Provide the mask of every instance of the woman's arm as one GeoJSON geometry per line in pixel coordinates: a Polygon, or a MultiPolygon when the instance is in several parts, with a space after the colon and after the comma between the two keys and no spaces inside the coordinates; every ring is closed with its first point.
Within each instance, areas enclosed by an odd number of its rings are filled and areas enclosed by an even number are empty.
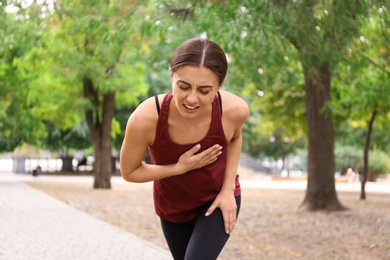
{"type": "MultiPolygon", "coordinates": [[[[236,104],[238,106],[227,110],[229,119],[234,125],[234,131],[228,148],[227,161],[223,185],[220,192],[213,203],[208,210],[206,214],[208,217],[217,207],[221,209],[223,215],[225,228],[228,234],[233,231],[237,215],[237,205],[234,196],[235,186],[235,182],[242,146],[242,128],[249,115],[249,109],[245,101],[239,98],[239,99],[232,103],[232,100],[227,101],[231,104],[236,104]]],[[[227,102],[224,102],[225,105],[227,102]]]]}
{"type": "Polygon", "coordinates": [[[215,161],[221,153],[221,148],[218,144],[213,146],[199,154],[194,154],[200,150],[200,145],[196,145],[181,156],[176,164],[168,165],[153,165],[142,162],[148,145],[153,143],[157,125],[158,115],[156,109],[155,103],[153,98],[149,98],[138,107],[129,118],[120,154],[120,168],[122,177],[127,181],[132,182],[147,182],[185,173],[191,170],[205,166],[215,161]]]}

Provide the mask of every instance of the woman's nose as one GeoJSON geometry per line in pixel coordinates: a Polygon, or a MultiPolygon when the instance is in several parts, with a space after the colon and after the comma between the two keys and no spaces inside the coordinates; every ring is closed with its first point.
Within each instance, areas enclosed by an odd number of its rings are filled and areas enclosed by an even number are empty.
{"type": "Polygon", "coordinates": [[[191,104],[195,104],[198,100],[197,93],[195,91],[191,91],[188,95],[187,97],[187,101],[191,104]]]}

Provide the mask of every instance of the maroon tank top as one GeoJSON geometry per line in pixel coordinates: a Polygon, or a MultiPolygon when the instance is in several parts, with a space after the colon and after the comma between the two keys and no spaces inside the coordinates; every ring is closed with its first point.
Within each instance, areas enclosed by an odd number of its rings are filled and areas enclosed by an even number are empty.
{"type": "MultiPolygon", "coordinates": [[[[212,104],[212,120],[207,135],[200,141],[196,143],[182,144],[174,143],[170,138],[168,131],[168,120],[169,108],[172,97],[172,93],[167,93],[164,98],[160,110],[154,143],[148,147],[152,163],[159,165],[167,165],[176,163],[181,155],[200,142],[201,146],[200,152],[216,144],[223,146],[222,153],[215,162],[204,167],[190,171],[182,175],[170,177],[154,181],[154,202],[156,213],[164,220],[177,223],[191,221],[199,212],[201,207],[206,203],[213,200],[219,194],[224,179],[227,157],[227,150],[229,143],[225,136],[223,129],[219,98],[216,96],[212,104]]],[[[241,191],[237,174],[236,179],[236,188],[233,195],[237,196],[240,195],[241,191]]]]}

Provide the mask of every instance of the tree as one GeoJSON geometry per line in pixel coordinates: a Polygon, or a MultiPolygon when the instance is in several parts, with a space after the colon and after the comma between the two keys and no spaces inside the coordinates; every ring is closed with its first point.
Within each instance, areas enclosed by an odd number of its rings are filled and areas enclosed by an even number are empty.
{"type": "Polygon", "coordinates": [[[21,1],[3,1],[0,7],[0,111],[0,152],[10,152],[24,143],[29,143],[35,145],[39,144],[41,138],[45,136],[45,132],[44,125],[36,114],[32,110],[27,98],[31,89],[28,79],[29,75],[26,75],[18,69],[17,62],[28,54],[33,47],[41,42],[41,30],[40,25],[42,18],[43,10],[36,5],[23,5],[21,1]]]}
{"type": "Polygon", "coordinates": [[[138,101],[137,97],[145,93],[146,89],[143,79],[145,72],[145,66],[140,60],[138,50],[144,47],[140,41],[141,34],[136,31],[138,21],[143,21],[138,12],[138,6],[131,1],[63,1],[56,3],[54,13],[47,18],[45,25],[45,41],[43,45],[31,52],[24,67],[27,70],[35,70],[38,76],[32,80],[34,91],[29,98],[32,103],[36,104],[35,110],[44,119],[52,123],[59,129],[68,129],[79,123],[84,119],[87,123],[93,144],[95,158],[94,171],[94,188],[111,188],[110,178],[112,173],[111,165],[112,155],[112,138],[120,131],[119,122],[114,120],[115,108],[134,104],[138,101]]]}
{"type": "Polygon", "coordinates": [[[375,129],[374,125],[375,121],[377,126],[377,132],[380,128],[384,128],[389,125],[390,109],[390,86],[389,82],[390,70],[390,59],[388,43],[390,40],[390,34],[388,30],[390,22],[390,16],[385,7],[378,7],[373,10],[374,14],[366,24],[362,28],[360,37],[354,40],[349,46],[348,61],[344,61],[337,74],[335,92],[338,98],[334,103],[334,107],[338,108],[338,117],[349,120],[350,124],[365,128],[363,163],[363,168],[361,174],[361,190],[360,199],[366,199],[365,186],[368,177],[369,165],[369,155],[372,145],[372,133],[375,129]],[[360,96],[365,96],[360,102],[355,99],[360,96]],[[342,114],[343,108],[347,108],[348,113],[342,114]]]}
{"type": "Polygon", "coordinates": [[[323,1],[319,2],[309,1],[290,3],[283,6],[276,4],[272,5],[269,10],[271,14],[266,17],[275,24],[280,24],[279,34],[290,42],[296,48],[304,77],[304,82],[308,139],[308,185],[305,198],[301,206],[311,210],[325,209],[330,210],[339,210],[344,208],[338,200],[335,189],[334,180],[335,167],[334,148],[334,134],[332,116],[330,105],[331,97],[331,83],[332,73],[338,61],[338,57],[344,52],[345,47],[358,32],[359,25],[356,19],[357,15],[363,14],[364,6],[358,2],[350,1],[323,1]],[[288,14],[284,16],[276,16],[276,11],[288,14]]]}
{"type": "Polygon", "coordinates": [[[389,88],[390,70],[386,69],[390,67],[390,55],[388,54],[389,50],[388,44],[390,39],[390,34],[388,31],[388,27],[390,23],[390,14],[384,9],[383,19],[379,19],[376,27],[374,21],[374,26],[369,26],[368,32],[376,31],[379,34],[375,35],[370,34],[369,42],[376,45],[374,49],[380,49],[379,55],[372,56],[370,55],[376,52],[370,51],[367,56],[363,54],[364,58],[374,66],[378,68],[376,73],[370,73],[375,82],[369,82],[365,87],[372,87],[371,91],[368,91],[373,94],[366,96],[368,101],[365,107],[367,112],[367,109],[371,110],[371,114],[368,120],[364,151],[363,164],[363,168],[361,184],[361,190],[360,199],[362,200],[366,199],[365,185],[368,178],[369,162],[369,155],[372,129],[373,129],[374,122],[378,114],[382,114],[385,117],[390,117],[390,92],[389,88]],[[384,22],[380,27],[381,20],[384,22]]]}
{"type": "Polygon", "coordinates": [[[375,7],[368,1],[264,1],[247,1],[191,1],[185,2],[169,1],[165,6],[173,13],[183,20],[191,19],[193,29],[191,33],[197,31],[199,36],[203,30],[203,35],[210,35],[223,45],[228,52],[234,78],[240,82],[240,86],[246,87],[256,83],[268,73],[261,74],[258,70],[265,71],[272,67],[280,70],[284,56],[300,63],[300,71],[303,77],[303,88],[305,95],[305,110],[307,123],[308,145],[308,185],[305,198],[301,207],[310,210],[344,210],[337,197],[334,181],[335,166],[334,149],[334,134],[331,101],[331,87],[332,77],[337,64],[346,53],[349,43],[359,36],[359,30],[363,23],[367,21],[370,13],[375,7]]]}
{"type": "MultiPolygon", "coordinates": [[[[289,53],[294,51],[293,47],[283,47],[284,53],[278,53],[279,50],[271,49],[272,57],[268,60],[276,60],[280,66],[285,66],[287,70],[280,70],[280,67],[268,67],[266,62],[262,58],[261,48],[268,49],[273,43],[261,41],[268,46],[259,46],[259,42],[251,40],[248,24],[254,26],[246,8],[238,2],[226,1],[222,5],[222,1],[151,1],[152,10],[149,16],[151,22],[157,24],[155,31],[158,35],[158,39],[155,43],[151,57],[152,68],[154,72],[163,70],[164,76],[168,75],[166,69],[169,65],[169,59],[175,48],[183,41],[192,37],[207,37],[221,45],[228,55],[229,69],[227,79],[224,84],[225,88],[242,96],[252,107],[251,116],[244,128],[243,151],[256,156],[260,154],[259,145],[260,135],[271,135],[277,128],[282,128],[286,136],[293,142],[303,137],[305,133],[305,109],[302,105],[304,99],[303,76],[299,74],[300,70],[300,64],[293,60],[289,59],[289,53]]],[[[266,31],[261,31],[262,35],[272,38],[272,41],[279,42],[276,36],[266,31]]]]}

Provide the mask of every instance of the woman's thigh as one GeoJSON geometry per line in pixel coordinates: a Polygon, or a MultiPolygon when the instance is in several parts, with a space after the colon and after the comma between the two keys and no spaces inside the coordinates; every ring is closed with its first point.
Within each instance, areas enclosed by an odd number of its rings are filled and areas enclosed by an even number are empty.
{"type": "Polygon", "coordinates": [[[166,221],[161,219],[161,223],[162,229],[170,251],[172,255],[175,260],[183,260],[185,256],[186,250],[190,239],[193,232],[194,226],[195,221],[188,222],[184,223],[174,223],[166,221]]]}
{"type": "MultiPolygon", "coordinates": [[[[194,229],[188,244],[186,251],[185,258],[186,260],[199,259],[205,260],[209,259],[215,260],[218,256],[222,250],[226,243],[229,238],[229,234],[226,234],[221,210],[218,207],[210,216],[206,217],[205,214],[207,210],[211,203],[204,207],[202,211],[198,216],[195,221],[194,229]]],[[[240,208],[241,200],[241,196],[236,197],[237,209],[237,216],[240,208]]]]}
{"type": "MultiPolygon", "coordinates": [[[[222,213],[218,207],[210,216],[205,217],[205,213],[212,203],[212,201],[203,206],[202,210],[194,221],[182,223],[173,223],[161,219],[161,224],[164,235],[171,253],[175,260],[184,260],[200,259],[205,260],[210,259],[215,260],[221,252],[229,237],[225,230],[222,213]]],[[[241,196],[236,197],[237,209],[237,216],[239,212],[241,203],[241,196]]]]}

